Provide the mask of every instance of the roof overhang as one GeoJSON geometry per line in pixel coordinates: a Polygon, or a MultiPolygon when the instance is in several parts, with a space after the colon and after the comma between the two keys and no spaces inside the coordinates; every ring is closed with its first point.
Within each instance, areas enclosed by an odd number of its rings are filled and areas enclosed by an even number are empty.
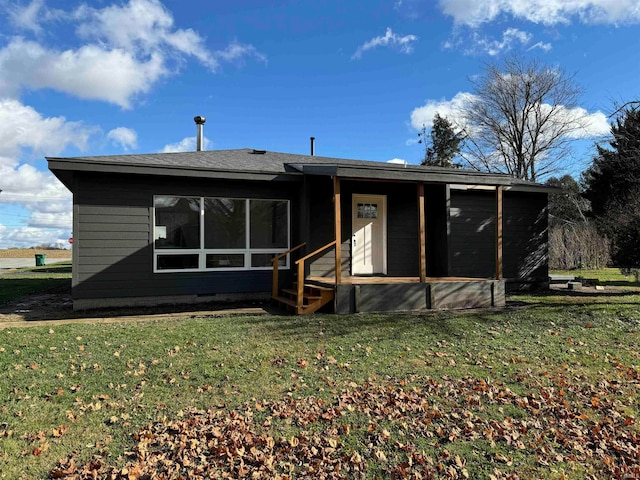
{"type": "Polygon", "coordinates": [[[100,161],[100,157],[54,158],[47,157],[49,168],[66,187],[73,191],[74,172],[161,176],[268,182],[299,182],[305,175],[328,176],[354,180],[392,182],[449,184],[465,188],[494,188],[502,185],[506,190],[548,193],[555,191],[552,187],[516,179],[507,175],[436,167],[428,167],[413,165],[402,166],[391,164],[362,162],[352,165],[336,162],[310,163],[284,162],[278,171],[254,169],[216,168],[192,165],[133,163],[121,163],[111,160],[100,161]]]}
{"type": "Polygon", "coordinates": [[[209,169],[185,166],[177,167],[138,165],[119,165],[111,163],[104,163],[71,159],[47,158],[49,168],[62,182],[68,188],[72,191],[72,172],[148,175],[172,176],[177,177],[222,179],[231,180],[278,181],[300,181],[302,174],[298,172],[282,173],[259,171],[252,171],[209,169]]]}
{"type": "Polygon", "coordinates": [[[502,186],[509,190],[538,192],[550,189],[542,185],[518,180],[506,175],[441,168],[433,168],[407,167],[403,168],[380,166],[371,167],[351,166],[332,164],[313,165],[309,164],[298,164],[293,166],[302,173],[310,175],[333,176],[348,179],[388,181],[400,181],[416,183],[444,183],[470,187],[475,186],[485,186],[489,187],[502,186]]]}

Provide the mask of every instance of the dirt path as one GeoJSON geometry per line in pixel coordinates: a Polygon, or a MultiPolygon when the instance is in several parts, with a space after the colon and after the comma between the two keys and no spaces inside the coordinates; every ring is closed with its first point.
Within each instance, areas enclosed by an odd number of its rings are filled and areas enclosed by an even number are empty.
{"type": "Polygon", "coordinates": [[[71,296],[67,293],[45,293],[26,296],[0,309],[0,330],[8,328],[79,323],[110,323],[203,317],[214,317],[234,315],[253,315],[268,314],[266,305],[209,304],[153,307],[144,308],[110,309],[91,311],[73,311],[71,296]]]}

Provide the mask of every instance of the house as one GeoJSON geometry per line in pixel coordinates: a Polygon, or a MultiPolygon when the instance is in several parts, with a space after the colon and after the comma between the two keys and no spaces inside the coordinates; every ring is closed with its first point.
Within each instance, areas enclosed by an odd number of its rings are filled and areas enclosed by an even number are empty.
{"type": "Polygon", "coordinates": [[[499,306],[505,304],[505,289],[546,285],[548,281],[547,250],[547,188],[504,175],[459,170],[291,154],[249,149],[230,150],[61,158],[47,158],[50,170],[73,192],[73,301],[76,309],[116,306],[275,297],[294,312],[307,314],[321,307],[338,313],[499,306]]]}

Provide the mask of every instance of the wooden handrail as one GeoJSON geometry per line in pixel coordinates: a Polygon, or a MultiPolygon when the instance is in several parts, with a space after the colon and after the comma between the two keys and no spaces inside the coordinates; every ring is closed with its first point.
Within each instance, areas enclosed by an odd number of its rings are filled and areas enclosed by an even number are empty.
{"type": "Polygon", "coordinates": [[[297,311],[300,312],[302,308],[303,304],[304,286],[304,264],[306,260],[331,247],[336,244],[336,240],[331,242],[299,259],[295,262],[298,268],[297,285],[297,311]]]}
{"type": "Polygon", "coordinates": [[[295,261],[296,264],[298,264],[305,261],[309,258],[332,246],[336,244],[336,240],[335,240],[331,242],[318,249],[295,261]]]}
{"type": "Polygon", "coordinates": [[[284,256],[306,245],[306,241],[286,251],[279,254],[271,259],[272,264],[273,263],[277,261],[284,256]]]}
{"type": "Polygon", "coordinates": [[[272,296],[277,298],[278,294],[279,285],[278,272],[278,266],[280,258],[281,258],[294,251],[306,245],[306,242],[304,242],[272,258],[273,269],[272,288],[272,296]]]}

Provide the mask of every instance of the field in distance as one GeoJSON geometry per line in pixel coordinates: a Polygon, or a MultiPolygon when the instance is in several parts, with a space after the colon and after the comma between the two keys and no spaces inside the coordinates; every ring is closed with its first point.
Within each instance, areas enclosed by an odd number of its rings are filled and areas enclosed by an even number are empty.
{"type": "Polygon", "coordinates": [[[72,255],[71,250],[59,249],[51,249],[29,248],[26,249],[14,248],[8,249],[0,249],[0,258],[28,258],[32,257],[36,254],[45,254],[47,258],[58,259],[64,259],[71,258],[72,255]]]}

